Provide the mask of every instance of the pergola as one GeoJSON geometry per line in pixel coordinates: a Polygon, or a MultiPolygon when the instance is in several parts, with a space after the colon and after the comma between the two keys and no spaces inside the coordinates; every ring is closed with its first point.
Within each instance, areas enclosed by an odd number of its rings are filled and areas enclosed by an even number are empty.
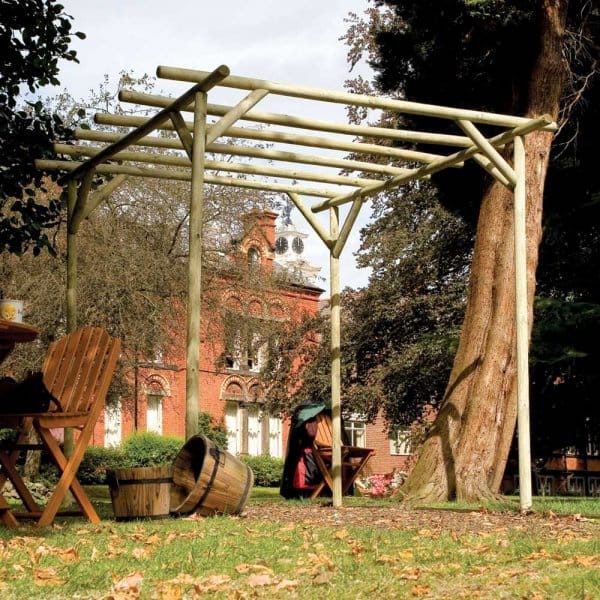
{"type": "Polygon", "coordinates": [[[446,168],[459,168],[470,158],[514,193],[514,218],[519,475],[522,511],[531,508],[531,494],[525,208],[526,196],[524,136],[536,130],[553,131],[557,128],[548,115],[533,119],[278,83],[233,75],[225,65],[211,72],[158,66],[157,77],[195,84],[177,99],[122,90],[120,100],[159,109],[151,118],[102,113],[94,116],[97,124],[132,128],[125,134],[79,129],[74,136],[84,144],[55,143],[55,153],[67,156],[70,160],[36,160],[38,169],[64,171],[69,192],[68,215],[68,266],[67,299],[69,328],[76,327],[76,235],[81,222],[129,176],[191,181],[189,236],[186,383],[187,437],[196,432],[199,401],[199,350],[203,197],[205,183],[286,194],[330,252],[331,342],[331,400],[333,431],[333,506],[342,505],[341,459],[340,278],[340,257],[364,202],[371,196],[427,177],[446,168]],[[456,124],[456,134],[357,125],[255,110],[255,106],[267,97],[281,101],[285,96],[313,103],[328,103],[429,117],[432,124],[450,120],[456,124]],[[231,106],[208,103],[208,93],[220,87],[240,90],[240,101],[231,106]],[[114,175],[103,187],[91,192],[95,175],[114,175]],[[510,143],[513,147],[512,165],[499,151],[510,143]],[[447,147],[450,152],[440,154],[428,152],[426,146],[447,147]],[[326,211],[329,217],[329,227],[324,226],[316,215],[326,211]],[[177,137],[150,135],[161,130],[176,131],[177,137]],[[183,112],[194,113],[192,122],[184,120],[183,112]],[[170,150],[162,154],[147,150],[158,148],[170,150]],[[211,156],[235,157],[227,160],[213,160],[211,156]],[[342,215],[339,208],[348,204],[348,210],[342,215]],[[494,135],[483,135],[480,126],[494,135]],[[413,150],[397,146],[408,143],[413,150]],[[398,161],[410,166],[398,168],[398,161]]]}

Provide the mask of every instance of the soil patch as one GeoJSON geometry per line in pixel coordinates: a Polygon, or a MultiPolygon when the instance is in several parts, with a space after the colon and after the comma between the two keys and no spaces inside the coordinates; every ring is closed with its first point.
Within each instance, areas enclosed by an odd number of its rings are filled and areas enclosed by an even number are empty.
{"type": "Polygon", "coordinates": [[[511,512],[489,511],[458,511],[446,509],[413,509],[401,505],[385,507],[346,506],[334,509],[331,505],[266,503],[259,505],[248,506],[243,515],[248,520],[275,522],[291,522],[330,527],[349,526],[367,526],[375,528],[425,530],[429,532],[483,533],[496,531],[500,529],[510,529],[551,537],[600,535],[600,521],[582,517],[578,515],[562,516],[551,514],[535,514],[523,515],[511,512]]]}

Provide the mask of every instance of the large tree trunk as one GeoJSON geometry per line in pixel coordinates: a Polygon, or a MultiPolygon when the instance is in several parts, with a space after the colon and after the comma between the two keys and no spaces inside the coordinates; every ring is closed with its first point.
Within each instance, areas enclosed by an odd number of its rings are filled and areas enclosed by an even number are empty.
{"type": "MultiPolygon", "coordinates": [[[[437,417],[425,441],[416,465],[404,487],[407,500],[429,501],[458,499],[469,501],[492,497],[498,493],[515,427],[516,415],[515,316],[513,214],[513,193],[496,182],[488,188],[482,200],[473,258],[466,311],[460,342],[447,389],[437,417]]],[[[540,50],[532,73],[527,99],[527,116],[534,117],[546,113],[557,119],[565,77],[562,49],[567,0],[542,0],[540,15],[540,50]]],[[[541,223],[544,183],[552,140],[552,134],[537,132],[526,136],[527,218],[527,270],[530,331],[532,322],[538,249],[541,238],[541,223]]]]}

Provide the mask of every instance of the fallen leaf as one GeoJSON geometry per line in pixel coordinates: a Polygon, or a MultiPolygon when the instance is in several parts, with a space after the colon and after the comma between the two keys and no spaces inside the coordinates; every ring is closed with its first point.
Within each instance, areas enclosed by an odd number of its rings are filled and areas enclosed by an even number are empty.
{"type": "Polygon", "coordinates": [[[328,584],[332,576],[332,572],[323,572],[314,577],[313,582],[317,585],[323,585],[328,584]]]}
{"type": "Polygon", "coordinates": [[[337,531],[334,535],[335,538],[342,540],[349,536],[349,532],[345,529],[344,529],[337,531]]]}
{"type": "Polygon", "coordinates": [[[238,573],[247,573],[251,571],[255,571],[264,573],[273,574],[273,570],[262,564],[255,564],[241,563],[236,566],[235,569],[238,573]]]}
{"type": "Polygon", "coordinates": [[[160,537],[156,534],[153,534],[146,539],[145,544],[152,545],[157,543],[161,541],[160,537]]]}
{"type": "Polygon", "coordinates": [[[183,592],[181,587],[170,582],[159,582],[158,587],[158,593],[161,600],[179,600],[182,596],[183,592]]]}
{"type": "Polygon", "coordinates": [[[115,591],[138,591],[143,581],[143,574],[139,570],[135,570],[124,577],[120,579],[113,577],[114,587],[115,591]]]}
{"type": "Polygon", "coordinates": [[[80,558],[78,551],[73,547],[65,549],[56,549],[56,552],[52,552],[61,559],[64,563],[71,564],[78,561],[80,558]]]}
{"type": "Polygon", "coordinates": [[[579,555],[574,557],[574,561],[578,564],[582,566],[589,567],[595,566],[596,564],[600,563],[600,557],[596,555],[596,556],[583,555],[579,555]]]}
{"type": "Polygon", "coordinates": [[[273,585],[275,582],[272,577],[268,574],[253,574],[248,577],[246,581],[247,585],[251,587],[257,587],[262,586],[273,585]]]}
{"type": "Polygon", "coordinates": [[[36,585],[41,586],[52,586],[63,585],[66,581],[64,578],[60,577],[55,568],[48,567],[50,568],[39,569],[35,569],[33,572],[34,581],[36,585]]]}
{"type": "Polygon", "coordinates": [[[154,551],[150,548],[145,548],[137,547],[132,550],[132,556],[137,559],[140,560],[146,559],[150,557],[154,551]]]}
{"type": "Polygon", "coordinates": [[[412,587],[410,591],[412,596],[418,597],[422,596],[428,593],[429,591],[429,586],[425,585],[416,585],[412,587]]]}
{"type": "Polygon", "coordinates": [[[285,579],[280,582],[276,585],[276,590],[280,591],[283,590],[289,590],[297,587],[298,585],[298,581],[285,579]]]}

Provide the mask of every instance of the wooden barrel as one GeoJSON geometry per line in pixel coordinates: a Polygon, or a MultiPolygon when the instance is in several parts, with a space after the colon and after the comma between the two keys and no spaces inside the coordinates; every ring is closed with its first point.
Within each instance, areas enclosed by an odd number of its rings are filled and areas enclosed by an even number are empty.
{"type": "Polygon", "coordinates": [[[109,486],[114,514],[117,520],[127,520],[139,518],[164,518],[170,515],[170,494],[172,483],[173,470],[171,466],[163,466],[161,467],[145,467],[116,469],[107,472],[107,481],[109,486]]]}
{"type": "Polygon", "coordinates": [[[253,483],[254,477],[251,469],[232,454],[218,448],[204,435],[195,435],[190,438],[182,448],[173,462],[173,485],[171,491],[171,512],[181,514],[193,512],[205,516],[220,514],[240,514],[249,496],[253,483]]]}

